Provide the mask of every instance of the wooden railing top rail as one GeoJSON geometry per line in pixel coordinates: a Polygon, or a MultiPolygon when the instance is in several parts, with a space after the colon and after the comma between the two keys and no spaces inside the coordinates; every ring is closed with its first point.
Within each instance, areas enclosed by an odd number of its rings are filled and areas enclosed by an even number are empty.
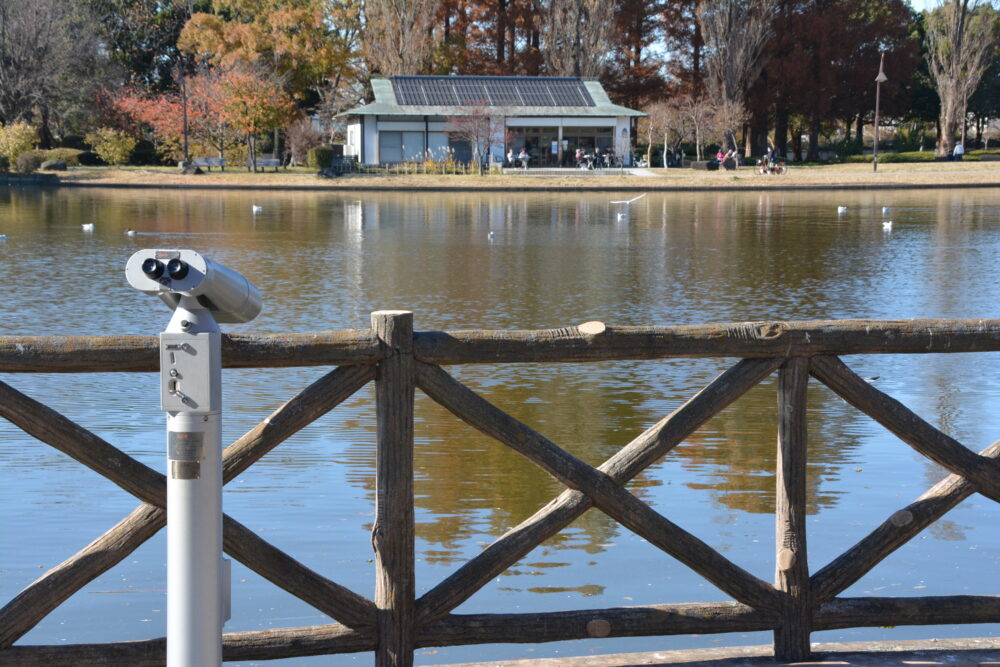
{"type": "MultiPolygon", "coordinates": [[[[827,355],[1000,351],[1000,319],[913,319],[905,320],[839,320],[788,322],[780,321],[646,327],[618,327],[596,322],[556,329],[499,331],[495,330],[415,331],[412,349],[417,360],[438,365],[477,363],[556,362],[712,357],[764,358],[827,355]]],[[[158,340],[156,336],[0,336],[0,372],[152,372],[158,370],[158,340]]],[[[223,357],[225,367],[277,367],[375,364],[387,355],[371,330],[349,330],[291,334],[261,335],[231,334],[223,336],[223,357]]]]}

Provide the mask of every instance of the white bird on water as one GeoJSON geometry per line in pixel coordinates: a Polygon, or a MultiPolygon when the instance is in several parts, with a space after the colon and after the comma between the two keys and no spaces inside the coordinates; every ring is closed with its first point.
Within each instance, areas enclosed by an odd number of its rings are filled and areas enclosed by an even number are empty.
{"type": "Polygon", "coordinates": [[[81,225],[81,227],[83,231],[93,231],[94,229],[94,224],[92,223],[85,223],[81,225]]]}
{"type": "Polygon", "coordinates": [[[136,231],[130,228],[126,230],[125,234],[128,236],[134,236],[138,233],[136,231]]]}
{"type": "Polygon", "coordinates": [[[262,206],[256,205],[252,205],[252,213],[255,214],[261,213],[263,209],[262,206]]]}
{"type": "Polygon", "coordinates": [[[630,200],[620,200],[612,201],[609,203],[616,204],[623,204],[628,205],[646,196],[646,193],[644,193],[630,200]]]}
{"type": "Polygon", "coordinates": [[[847,212],[847,207],[845,206],[838,206],[837,210],[838,214],[842,214],[847,212]]]}
{"type": "Polygon", "coordinates": [[[493,231],[489,231],[488,234],[488,240],[492,241],[494,238],[495,234],[493,231]]]}
{"type": "Polygon", "coordinates": [[[890,207],[888,206],[883,206],[882,209],[882,213],[884,214],[888,214],[890,211],[890,207]]]}
{"type": "Polygon", "coordinates": [[[889,220],[887,221],[883,221],[882,225],[883,229],[884,230],[889,231],[892,229],[893,221],[889,220]]]}

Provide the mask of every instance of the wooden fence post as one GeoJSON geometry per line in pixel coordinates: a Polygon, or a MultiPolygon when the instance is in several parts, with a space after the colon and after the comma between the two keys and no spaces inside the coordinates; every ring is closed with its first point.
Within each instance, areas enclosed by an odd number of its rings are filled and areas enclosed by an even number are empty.
{"type": "Polygon", "coordinates": [[[807,445],[806,394],[809,366],[809,358],[797,357],[787,361],[779,371],[778,392],[778,444],[776,492],[776,587],[787,593],[781,616],[781,623],[774,633],[774,654],[779,660],[798,661],[807,659],[810,655],[811,607],[809,574],[806,545],[806,479],[807,445]]]}
{"type": "Polygon", "coordinates": [[[377,436],[376,468],[376,515],[372,534],[376,571],[375,603],[378,610],[377,667],[410,667],[413,663],[415,607],[413,474],[413,406],[414,396],[413,317],[410,311],[377,311],[372,314],[372,328],[388,354],[377,366],[375,381],[377,436]]]}

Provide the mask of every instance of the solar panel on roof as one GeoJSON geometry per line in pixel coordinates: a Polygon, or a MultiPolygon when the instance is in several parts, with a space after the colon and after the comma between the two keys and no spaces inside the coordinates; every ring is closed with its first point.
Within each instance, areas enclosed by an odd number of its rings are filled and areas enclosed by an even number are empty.
{"type": "Polygon", "coordinates": [[[581,79],[569,78],[494,77],[420,76],[394,76],[391,80],[397,102],[402,105],[449,106],[469,106],[473,105],[492,106],[595,106],[581,79]]]}

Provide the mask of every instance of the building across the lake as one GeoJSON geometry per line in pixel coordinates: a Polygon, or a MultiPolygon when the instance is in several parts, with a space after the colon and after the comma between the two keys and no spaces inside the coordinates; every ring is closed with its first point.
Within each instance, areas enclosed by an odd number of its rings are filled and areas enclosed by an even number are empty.
{"type": "Polygon", "coordinates": [[[469,141],[460,139],[455,131],[465,118],[488,115],[498,127],[491,142],[493,158],[500,161],[509,149],[518,154],[523,149],[529,154],[531,166],[572,166],[576,150],[612,152],[630,161],[631,129],[633,119],[646,114],[614,104],[598,81],[576,77],[471,76],[389,76],[373,78],[371,82],[375,100],[342,113],[347,121],[345,154],[357,156],[359,163],[372,165],[438,159],[450,152],[459,161],[468,162],[472,153],[469,141]]]}

